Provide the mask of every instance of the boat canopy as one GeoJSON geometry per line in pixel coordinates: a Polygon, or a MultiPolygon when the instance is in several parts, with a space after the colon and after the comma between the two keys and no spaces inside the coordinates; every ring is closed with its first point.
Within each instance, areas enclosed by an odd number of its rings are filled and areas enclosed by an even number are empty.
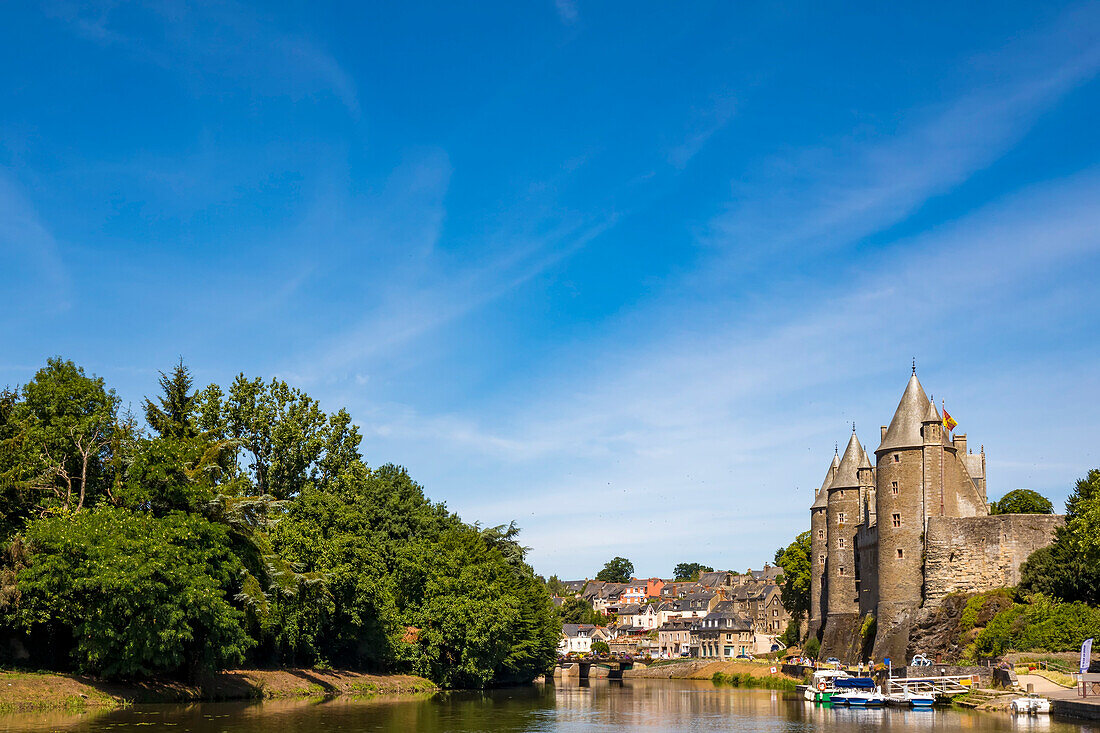
{"type": "Polygon", "coordinates": [[[835,679],[833,684],[837,688],[866,689],[875,689],[876,685],[873,679],[862,677],[850,677],[846,678],[839,678],[835,679]]]}

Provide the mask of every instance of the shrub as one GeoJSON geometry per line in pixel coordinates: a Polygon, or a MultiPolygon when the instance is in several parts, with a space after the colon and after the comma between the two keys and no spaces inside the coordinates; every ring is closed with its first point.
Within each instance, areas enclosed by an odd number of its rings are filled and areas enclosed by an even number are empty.
{"type": "Polygon", "coordinates": [[[253,641],[242,628],[244,614],[231,605],[226,597],[243,572],[242,564],[230,550],[227,529],[198,517],[175,513],[160,518],[115,508],[102,507],[72,515],[35,520],[26,529],[26,541],[30,552],[28,566],[17,574],[21,596],[19,614],[25,627],[64,628],[76,642],[71,654],[79,670],[115,677],[134,677],[166,672],[196,676],[199,672],[240,662],[253,641]]]}
{"type": "Polygon", "coordinates": [[[804,649],[805,655],[811,658],[816,658],[820,651],[820,642],[816,637],[812,637],[805,645],[804,649]]]}
{"type": "Polygon", "coordinates": [[[1017,604],[997,614],[978,635],[966,652],[969,658],[998,656],[1010,650],[1021,651],[1071,651],[1077,649],[1086,638],[1100,636],[1100,609],[1081,602],[1063,603],[1041,594],[1030,596],[1028,604],[1017,604]]]}

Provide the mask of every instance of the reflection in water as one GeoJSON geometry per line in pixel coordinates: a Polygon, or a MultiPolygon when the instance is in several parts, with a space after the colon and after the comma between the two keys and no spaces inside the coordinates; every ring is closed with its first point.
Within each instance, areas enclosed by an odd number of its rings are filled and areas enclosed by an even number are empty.
{"type": "Polygon", "coordinates": [[[1075,733],[1091,729],[1086,726],[1040,718],[1014,718],[1006,714],[947,710],[921,711],[886,709],[832,709],[816,706],[791,693],[717,687],[706,681],[630,680],[623,682],[600,681],[543,685],[481,693],[445,693],[420,699],[395,699],[308,701],[147,706],[97,715],[0,715],[0,731],[66,730],[81,733],[172,731],[179,733],[274,733],[281,731],[328,733],[419,731],[451,733],[481,731],[531,731],[561,733],[644,729],[661,733],[676,731],[733,731],[747,733],[767,731],[857,733],[864,731],[993,731],[1075,733]]]}

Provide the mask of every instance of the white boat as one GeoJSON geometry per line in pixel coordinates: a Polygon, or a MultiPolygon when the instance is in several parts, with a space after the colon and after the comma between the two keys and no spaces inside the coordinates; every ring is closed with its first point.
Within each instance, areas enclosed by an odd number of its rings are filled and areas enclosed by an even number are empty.
{"type": "Polygon", "coordinates": [[[886,703],[891,706],[902,707],[923,708],[931,708],[935,701],[934,696],[930,694],[910,693],[912,692],[903,691],[887,696],[886,703]]]}
{"type": "Polygon", "coordinates": [[[1048,699],[1034,695],[1013,699],[1010,703],[1010,708],[1013,714],[1025,714],[1029,715],[1046,714],[1050,712],[1051,703],[1048,699]]]}
{"type": "Polygon", "coordinates": [[[828,702],[836,691],[835,683],[837,679],[850,677],[846,672],[833,670],[821,670],[814,672],[811,683],[803,691],[804,699],[811,702],[828,702]]]}
{"type": "Polygon", "coordinates": [[[851,707],[876,707],[881,706],[886,702],[886,698],[877,688],[873,690],[854,690],[846,692],[833,694],[831,700],[834,705],[842,704],[851,707]]]}

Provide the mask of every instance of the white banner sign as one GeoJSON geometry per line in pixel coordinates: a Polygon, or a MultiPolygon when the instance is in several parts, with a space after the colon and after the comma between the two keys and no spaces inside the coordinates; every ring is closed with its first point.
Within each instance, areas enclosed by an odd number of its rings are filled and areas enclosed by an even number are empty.
{"type": "Polygon", "coordinates": [[[1090,665],[1093,642],[1092,638],[1085,640],[1081,647],[1080,672],[1083,674],[1087,672],[1090,665]]]}

